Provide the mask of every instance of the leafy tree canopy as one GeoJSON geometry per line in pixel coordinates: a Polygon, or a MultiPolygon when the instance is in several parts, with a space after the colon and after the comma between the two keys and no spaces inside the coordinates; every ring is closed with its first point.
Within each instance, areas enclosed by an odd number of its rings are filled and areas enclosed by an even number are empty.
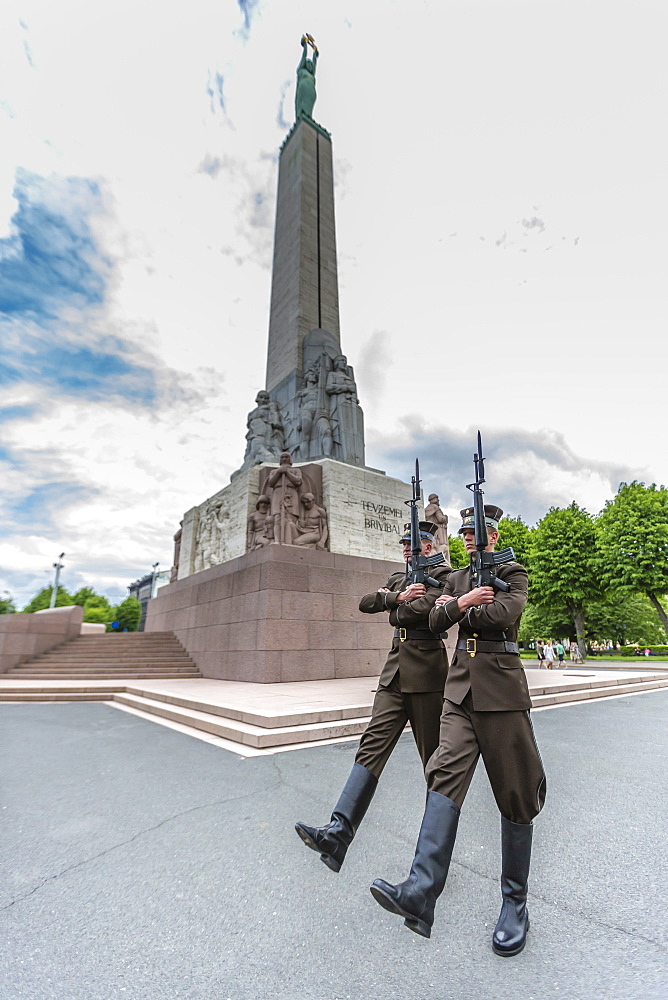
{"type": "Polygon", "coordinates": [[[11,596],[7,598],[0,598],[0,614],[11,614],[16,612],[16,607],[13,599],[11,596]]]}
{"type": "Polygon", "coordinates": [[[622,483],[615,498],[607,502],[597,521],[598,543],[602,554],[601,575],[604,586],[626,594],[641,591],[649,598],[668,634],[668,616],[658,600],[659,595],[668,593],[668,489],[654,485],[647,486],[635,481],[629,484],[622,483]]]}
{"type": "Polygon", "coordinates": [[[72,599],[74,604],[84,607],[87,601],[91,599],[99,596],[93,588],[89,587],[83,587],[74,593],[72,599]]]}
{"type": "Polygon", "coordinates": [[[463,541],[460,535],[449,535],[449,544],[451,564],[454,569],[461,568],[469,565],[470,559],[465,549],[463,541]]]}
{"type": "MultiPolygon", "coordinates": [[[[50,585],[41,589],[23,609],[25,613],[32,613],[50,608],[52,589],[50,585]]],[[[55,607],[70,606],[75,603],[71,594],[63,587],[58,585],[55,607]]]]}
{"type": "Polygon", "coordinates": [[[552,507],[533,531],[530,552],[532,599],[538,605],[556,605],[568,608],[570,604],[594,599],[601,595],[600,578],[600,568],[594,519],[574,502],[565,509],[552,507]]]}
{"type": "Polygon", "coordinates": [[[574,502],[565,509],[552,507],[533,531],[530,553],[530,599],[540,607],[552,607],[555,611],[566,608],[574,623],[578,645],[583,652],[586,648],[585,611],[587,604],[601,596],[600,563],[596,541],[596,531],[593,518],[574,502]]]}
{"type": "Polygon", "coordinates": [[[141,617],[141,604],[136,598],[129,596],[115,608],[112,611],[113,621],[118,621],[118,631],[137,631],[141,617]]]}
{"type": "Polygon", "coordinates": [[[108,624],[111,620],[112,610],[110,607],[106,607],[95,606],[91,607],[85,606],[83,621],[89,623],[108,624]]]}
{"type": "Polygon", "coordinates": [[[516,560],[530,572],[530,554],[533,530],[526,525],[520,516],[516,517],[504,516],[499,523],[499,539],[496,546],[497,551],[509,546],[514,549],[516,560]]]}
{"type": "Polygon", "coordinates": [[[642,643],[643,644],[660,644],[664,642],[665,636],[663,628],[650,601],[644,594],[638,593],[624,595],[612,593],[604,599],[591,603],[587,609],[587,635],[589,639],[597,641],[611,639],[618,645],[642,643]]]}
{"type": "Polygon", "coordinates": [[[530,601],[526,606],[522,616],[518,634],[519,641],[523,642],[571,637],[575,637],[573,621],[565,607],[558,608],[548,605],[540,606],[530,601]]]}

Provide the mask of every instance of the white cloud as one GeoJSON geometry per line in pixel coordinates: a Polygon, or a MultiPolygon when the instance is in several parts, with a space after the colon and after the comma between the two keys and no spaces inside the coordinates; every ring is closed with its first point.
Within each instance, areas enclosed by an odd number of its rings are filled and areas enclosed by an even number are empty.
{"type": "MultiPolygon", "coordinates": [[[[163,7],[150,0],[107,2],[8,0],[0,16],[0,239],[10,233],[16,168],[99,182],[103,209],[89,220],[100,254],[114,264],[99,308],[58,314],[64,342],[124,343],[123,355],[139,374],[149,361],[157,385],[154,404],[134,407],[107,394],[92,402],[58,393],[32,417],[14,414],[2,441],[21,462],[5,479],[7,500],[48,478],[45,455],[87,493],[58,513],[48,534],[25,526],[0,547],[0,564],[12,569],[12,584],[63,549],[75,553],[81,572],[119,587],[156,561],[171,559],[171,537],[184,510],[219,489],[242,460],[246,414],[264,380],[276,159],[285,130],[277,121],[277,109],[290,120],[300,33],[312,31],[321,50],[315,116],[333,132],[343,349],[356,369],[368,433],[370,462],[404,433],[407,413],[462,434],[475,424],[538,433],[547,427],[559,432],[582,463],[580,470],[533,464],[554,502],[598,503],[607,483],[594,462],[645,469],[650,477],[668,481],[662,444],[664,384],[665,165],[660,129],[665,62],[651,10],[635,11],[634,30],[644,40],[641,52],[629,37],[626,4],[489,4],[481,21],[478,5],[370,2],[353,8],[283,0],[252,7],[210,0],[163,7]],[[413,351],[419,356],[423,396],[415,398],[413,351]],[[224,105],[213,99],[221,81],[224,105]]],[[[2,387],[4,405],[33,407],[44,386],[30,382],[2,387]]],[[[509,456],[493,468],[499,486],[525,482],[526,460],[509,456]]],[[[25,318],[13,333],[25,342],[34,330],[25,318]]]]}

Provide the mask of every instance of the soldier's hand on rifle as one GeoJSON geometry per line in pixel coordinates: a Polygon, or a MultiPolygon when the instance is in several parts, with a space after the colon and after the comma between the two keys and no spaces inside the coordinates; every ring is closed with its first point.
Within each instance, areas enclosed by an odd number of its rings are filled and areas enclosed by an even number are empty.
{"type": "Polygon", "coordinates": [[[492,603],[495,598],[494,589],[489,586],[478,587],[463,595],[458,600],[458,606],[460,611],[464,611],[471,607],[483,605],[492,603]]]}
{"type": "Polygon", "coordinates": [[[398,594],[397,601],[400,603],[408,602],[414,599],[424,596],[426,592],[424,584],[415,583],[408,586],[405,590],[398,594]]]}

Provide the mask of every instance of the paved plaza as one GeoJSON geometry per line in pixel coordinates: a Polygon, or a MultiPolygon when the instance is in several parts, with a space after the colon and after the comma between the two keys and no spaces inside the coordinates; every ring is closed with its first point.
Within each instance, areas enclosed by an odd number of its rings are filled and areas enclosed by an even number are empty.
{"type": "Polygon", "coordinates": [[[547,804],[537,823],[529,902],[532,925],[526,950],[514,959],[497,958],[489,942],[499,908],[499,819],[483,770],[478,770],[464,808],[449,880],[438,909],[431,942],[411,933],[374,902],[367,887],[376,876],[398,881],[407,875],[424,802],[424,786],[412,738],[404,734],[389,763],[368,816],[339,875],[331,873],[292,831],[295,819],[324,823],[352,764],[356,744],[345,743],[247,759],[101,703],[0,705],[2,755],[1,1000],[175,1000],[516,1000],[664,1000],[668,992],[668,809],[665,792],[668,757],[668,690],[544,710],[535,714],[534,725],[548,776],[547,804]]]}

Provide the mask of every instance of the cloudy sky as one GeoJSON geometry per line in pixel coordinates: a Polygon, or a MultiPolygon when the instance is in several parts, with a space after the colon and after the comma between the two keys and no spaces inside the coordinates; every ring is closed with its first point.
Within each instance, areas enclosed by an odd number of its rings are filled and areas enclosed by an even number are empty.
{"type": "Polygon", "coordinates": [[[407,479],[417,453],[432,489],[453,515],[464,502],[476,427],[482,428],[488,451],[488,497],[531,523],[551,505],[577,501],[596,512],[624,479],[666,482],[666,261],[665,4],[640,0],[367,0],[363,3],[286,0],[3,0],[0,16],[0,591],[10,590],[20,607],[50,578],[55,557],[65,550],[63,583],[73,590],[84,583],[116,598],[154,563],[171,564],[172,536],[184,511],[222,487],[242,461],[246,415],[264,379],[278,149],[293,119],[294,77],[304,30],[314,34],[320,49],[315,116],[333,135],[343,348],[354,365],[367,424],[367,464],[407,479]]]}

